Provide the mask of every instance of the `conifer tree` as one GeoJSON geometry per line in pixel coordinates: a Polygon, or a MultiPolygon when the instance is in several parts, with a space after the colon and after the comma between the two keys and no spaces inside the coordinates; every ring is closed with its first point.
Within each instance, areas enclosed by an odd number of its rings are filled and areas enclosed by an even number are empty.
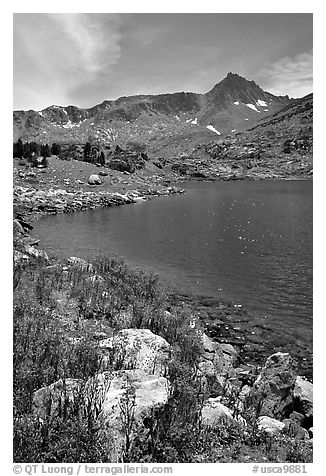
{"type": "Polygon", "coordinates": [[[101,165],[105,165],[105,155],[103,151],[101,151],[99,157],[99,162],[101,165]]]}
{"type": "Polygon", "coordinates": [[[51,149],[51,154],[53,155],[57,155],[57,157],[60,153],[61,149],[59,144],[55,143],[53,143],[51,149]]]}
{"type": "Polygon", "coordinates": [[[48,144],[46,144],[41,146],[40,154],[43,158],[50,157],[51,153],[50,154],[50,149],[48,144]]]}
{"type": "Polygon", "coordinates": [[[91,146],[90,142],[86,142],[84,149],[84,161],[89,162],[90,162],[91,156],[91,146]]]}
{"type": "Polygon", "coordinates": [[[38,156],[39,154],[40,149],[40,145],[36,142],[34,141],[30,143],[30,151],[32,156],[38,156]]]}
{"type": "Polygon", "coordinates": [[[24,153],[24,148],[23,143],[21,139],[18,139],[18,141],[14,143],[13,148],[13,156],[18,158],[22,158],[24,153]]]}
{"type": "Polygon", "coordinates": [[[23,152],[24,150],[23,154],[24,158],[30,159],[31,157],[31,149],[30,144],[31,143],[27,142],[23,144],[23,152]]]}

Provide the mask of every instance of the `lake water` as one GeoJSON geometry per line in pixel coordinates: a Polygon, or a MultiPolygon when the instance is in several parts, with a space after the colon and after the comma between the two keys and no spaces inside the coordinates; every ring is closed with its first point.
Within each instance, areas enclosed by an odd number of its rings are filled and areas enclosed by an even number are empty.
{"type": "Polygon", "coordinates": [[[225,297],[243,305],[249,311],[268,319],[272,324],[292,333],[310,343],[312,339],[312,230],[313,211],[312,181],[238,181],[234,182],[195,183],[185,184],[187,194],[159,198],[131,205],[44,217],[36,223],[33,235],[41,239],[41,247],[51,254],[89,258],[97,255],[114,253],[125,257],[126,261],[132,265],[158,272],[164,280],[172,282],[181,293],[225,297]]]}

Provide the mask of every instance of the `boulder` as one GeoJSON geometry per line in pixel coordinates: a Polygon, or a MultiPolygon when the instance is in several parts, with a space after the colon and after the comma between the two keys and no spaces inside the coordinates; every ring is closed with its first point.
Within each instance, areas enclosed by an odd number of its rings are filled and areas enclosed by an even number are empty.
{"type": "Polygon", "coordinates": [[[224,422],[228,424],[236,423],[240,423],[245,425],[245,420],[241,417],[234,418],[231,410],[220,402],[221,397],[214,398],[210,398],[204,403],[201,414],[202,422],[203,426],[207,427],[211,427],[220,426],[224,422]]]}
{"type": "Polygon", "coordinates": [[[166,378],[157,376],[138,370],[124,370],[111,373],[105,372],[88,381],[86,387],[92,403],[87,407],[97,405],[93,395],[100,395],[96,414],[98,418],[98,435],[101,439],[106,438],[113,443],[110,458],[112,462],[118,462],[122,460],[135,438],[145,443],[150,434],[150,424],[156,411],[163,408],[169,398],[169,385],[166,378]]]}
{"type": "Polygon", "coordinates": [[[72,266],[80,267],[83,271],[92,271],[93,267],[92,264],[91,264],[84,260],[80,258],[76,257],[71,257],[68,259],[68,263],[72,266]]]}
{"type": "Polygon", "coordinates": [[[91,185],[101,185],[102,183],[100,176],[97,174],[91,174],[88,180],[88,184],[91,185]]]}
{"type": "Polygon", "coordinates": [[[72,408],[82,393],[83,381],[78,379],[61,379],[48,386],[41,388],[34,393],[33,398],[33,414],[43,420],[50,416],[55,418],[61,416],[63,412],[67,413],[68,409],[72,408]]]}
{"type": "Polygon", "coordinates": [[[146,442],[150,433],[150,424],[156,411],[160,410],[167,402],[170,392],[169,384],[166,378],[148,374],[140,370],[122,370],[114,372],[104,372],[89,379],[86,383],[81,380],[73,379],[60,380],[35,392],[33,398],[33,414],[42,421],[49,417],[56,418],[67,415],[71,411],[78,410],[81,418],[89,419],[92,423],[95,437],[106,440],[111,448],[110,458],[112,462],[121,462],[125,454],[131,446],[134,439],[146,442]]]}
{"type": "Polygon", "coordinates": [[[209,398],[205,403],[202,409],[201,415],[202,419],[202,423],[204,426],[213,427],[219,424],[223,421],[232,422],[233,418],[231,410],[224,405],[220,402],[221,396],[216,398],[209,398]]]}
{"type": "Polygon", "coordinates": [[[235,385],[233,386],[231,381],[229,385],[225,385],[225,391],[224,389],[225,394],[231,398],[233,397],[231,396],[237,395],[236,399],[234,403],[234,408],[237,410],[238,414],[242,414],[245,410],[246,406],[246,400],[250,393],[251,388],[247,385],[245,385],[241,387],[241,382],[236,379],[234,380],[240,384],[238,388],[235,385]]]}
{"type": "Polygon", "coordinates": [[[103,369],[112,368],[112,365],[124,369],[137,369],[153,375],[162,376],[166,375],[167,371],[167,366],[170,353],[170,344],[163,338],[153,333],[148,329],[132,329],[122,329],[117,335],[107,339],[102,340],[99,345],[103,352],[104,357],[103,362],[103,369]]]}
{"type": "Polygon", "coordinates": [[[22,229],[29,231],[33,229],[34,227],[29,223],[23,220],[18,218],[16,221],[24,228],[22,229]]]}
{"type": "Polygon", "coordinates": [[[234,361],[237,361],[239,354],[238,350],[237,350],[230,344],[225,343],[221,343],[220,346],[221,349],[223,353],[233,357],[234,361]]]}
{"type": "Polygon", "coordinates": [[[28,255],[21,252],[17,250],[14,250],[14,264],[17,265],[24,263],[26,264],[29,263],[30,259],[30,258],[28,255]]]}
{"type": "Polygon", "coordinates": [[[25,246],[38,246],[40,240],[38,239],[36,239],[30,236],[27,236],[23,238],[22,241],[25,246]]]}
{"type": "Polygon", "coordinates": [[[304,428],[303,428],[296,422],[291,419],[286,419],[282,421],[285,425],[284,429],[283,427],[283,432],[294,438],[299,439],[309,439],[309,435],[308,431],[304,428]]]}
{"type": "Polygon", "coordinates": [[[258,429],[263,431],[269,434],[275,434],[279,433],[285,428],[285,424],[282,422],[275,419],[271,418],[268,416],[262,416],[258,418],[257,423],[258,429]]]}
{"type": "Polygon", "coordinates": [[[14,234],[17,233],[23,235],[25,234],[25,231],[23,227],[20,222],[16,219],[14,219],[13,222],[13,230],[14,234]]]}
{"type": "Polygon", "coordinates": [[[202,356],[204,359],[211,360],[211,361],[214,359],[215,351],[217,348],[217,344],[209,337],[204,332],[200,332],[200,338],[202,343],[203,349],[202,356]]]}
{"type": "Polygon", "coordinates": [[[240,401],[244,402],[249,394],[250,394],[251,387],[247,385],[244,385],[241,389],[241,390],[238,397],[240,401]]]}
{"type": "Polygon", "coordinates": [[[49,259],[47,254],[44,250],[40,250],[33,247],[34,246],[26,245],[25,247],[25,251],[28,255],[38,259],[42,259],[46,261],[49,259]]]}
{"type": "MultiPolygon", "coordinates": [[[[107,416],[118,413],[121,397],[127,390],[131,390],[135,398],[135,416],[141,415],[144,416],[148,415],[149,410],[157,406],[161,406],[165,404],[169,395],[169,385],[166,378],[147,373],[141,370],[136,369],[132,370],[123,370],[114,372],[104,399],[102,412],[107,416]]],[[[101,374],[97,379],[102,380],[101,374]]]]}
{"type": "Polygon", "coordinates": [[[301,413],[294,411],[289,415],[289,419],[296,423],[300,426],[302,426],[305,419],[305,416],[301,413]]]}
{"type": "Polygon", "coordinates": [[[207,377],[214,377],[216,373],[216,370],[214,364],[209,360],[205,361],[203,361],[198,364],[198,369],[200,373],[201,374],[207,377]]]}
{"type": "Polygon", "coordinates": [[[293,399],[292,394],[296,379],[296,365],[290,354],[278,352],[270,356],[267,360],[252,388],[251,393],[252,400],[260,407],[260,413],[269,417],[282,419],[288,417],[293,408],[293,399]]]}
{"type": "Polygon", "coordinates": [[[236,361],[233,356],[231,356],[228,354],[223,352],[223,350],[220,345],[221,344],[217,344],[214,355],[213,362],[214,365],[216,369],[217,374],[229,377],[233,377],[235,376],[235,372],[234,365],[236,361]]]}
{"type": "Polygon", "coordinates": [[[298,376],[295,382],[293,393],[296,408],[307,418],[312,418],[313,414],[313,384],[299,376],[298,376]]]}
{"type": "Polygon", "coordinates": [[[230,355],[230,350],[227,346],[225,353],[221,343],[215,342],[208,336],[204,332],[199,331],[199,333],[203,348],[201,356],[203,361],[212,361],[214,366],[216,375],[233,375],[234,371],[233,366],[236,361],[234,355],[230,355]]]}

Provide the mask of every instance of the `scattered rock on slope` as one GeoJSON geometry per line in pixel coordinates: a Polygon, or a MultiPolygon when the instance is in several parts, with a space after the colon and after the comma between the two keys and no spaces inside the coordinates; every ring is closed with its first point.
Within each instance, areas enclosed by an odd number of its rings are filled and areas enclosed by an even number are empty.
{"type": "Polygon", "coordinates": [[[101,179],[98,174],[94,174],[90,175],[90,176],[88,180],[88,184],[91,185],[101,185],[102,183],[101,179]]]}

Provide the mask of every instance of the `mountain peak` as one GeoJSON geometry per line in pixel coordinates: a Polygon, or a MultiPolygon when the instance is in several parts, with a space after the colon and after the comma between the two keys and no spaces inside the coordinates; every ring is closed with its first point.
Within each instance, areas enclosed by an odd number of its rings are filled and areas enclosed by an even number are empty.
{"type": "Polygon", "coordinates": [[[256,83],[252,80],[248,80],[244,77],[236,73],[230,72],[229,72],[225,78],[217,84],[224,83],[230,83],[228,82],[243,84],[252,84],[258,87],[256,83]]]}
{"type": "Polygon", "coordinates": [[[252,80],[249,80],[233,72],[229,72],[226,77],[225,77],[210,90],[205,96],[216,104],[222,105],[232,101],[234,102],[238,101],[246,104],[248,103],[255,104],[257,100],[266,101],[272,98],[277,100],[277,98],[266,92],[252,80]]]}

